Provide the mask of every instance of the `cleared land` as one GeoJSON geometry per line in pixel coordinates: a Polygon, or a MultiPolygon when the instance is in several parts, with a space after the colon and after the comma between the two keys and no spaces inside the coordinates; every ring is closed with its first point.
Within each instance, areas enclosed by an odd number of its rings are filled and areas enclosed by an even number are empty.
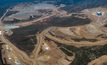
{"type": "MultiPolygon", "coordinates": [[[[8,40],[6,38],[4,34],[5,33],[4,31],[1,37],[2,41],[3,42],[5,43],[11,47],[8,52],[13,54],[11,58],[14,59],[15,59],[22,64],[27,65],[27,64],[34,65],[44,65],[42,64],[49,65],[87,65],[89,62],[89,65],[94,65],[92,64],[96,63],[95,65],[107,64],[106,63],[106,61],[103,61],[104,59],[106,60],[106,57],[104,55],[107,55],[107,33],[105,25],[107,24],[106,17],[107,17],[106,13],[107,13],[104,8],[95,8],[95,10],[91,9],[85,10],[81,13],[79,14],[84,14],[88,17],[79,16],[76,14],[76,16],[72,16],[64,18],[59,18],[55,20],[54,20],[55,22],[52,20],[46,25],[46,27],[51,26],[50,28],[44,29],[43,27],[43,30],[39,30],[39,32],[35,34],[32,35],[36,37],[36,39],[35,46],[32,52],[28,55],[24,52],[23,51],[18,49],[15,45],[8,40]],[[99,17],[100,16],[95,15],[96,12],[100,10],[103,11],[105,14],[99,17]],[[82,23],[77,26],[75,26],[79,21],[81,22],[82,20],[82,23]],[[84,22],[86,23],[90,23],[88,24],[84,24],[84,22]],[[103,60],[101,62],[97,62],[101,60],[103,60]],[[52,27],[52,23],[54,23],[53,25],[52,27]],[[60,23],[59,25],[58,27],[58,23],[60,23]],[[17,53],[19,54],[15,54],[15,52],[17,53]],[[91,23],[88,22],[92,21],[91,22],[91,23]],[[72,25],[75,24],[74,26],[72,25]],[[93,18],[94,17],[96,18],[93,18]],[[63,26],[60,26],[61,25],[63,26]],[[95,61],[92,61],[93,60],[95,61]]],[[[10,40],[14,38],[14,34],[13,33],[13,38],[10,37],[10,40]]],[[[3,46],[5,52],[6,50],[5,45],[4,47],[3,46]]],[[[29,30],[23,30],[25,31],[29,31],[30,29],[28,26],[29,30]]],[[[7,53],[4,53],[4,58],[6,54],[7,53]]],[[[9,54],[6,55],[7,59],[9,54]]],[[[76,13],[71,13],[74,15],[76,13]]],[[[14,32],[17,33],[17,32],[18,31],[14,32]]],[[[54,19],[56,18],[52,18],[54,19]]],[[[21,29],[23,29],[22,27],[21,29]]],[[[13,42],[15,42],[14,40],[13,42]]],[[[13,64],[12,62],[11,64],[13,64]]],[[[33,32],[34,34],[34,31],[33,32]]],[[[27,34],[28,36],[28,33],[27,34]]],[[[32,39],[31,40],[32,42],[32,39]]]]}

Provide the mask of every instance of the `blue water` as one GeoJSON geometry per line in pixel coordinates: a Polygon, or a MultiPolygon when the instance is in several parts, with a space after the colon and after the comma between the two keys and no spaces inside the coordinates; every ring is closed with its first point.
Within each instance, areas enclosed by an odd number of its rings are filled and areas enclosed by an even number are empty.
{"type": "Polygon", "coordinates": [[[6,30],[17,28],[20,26],[9,26],[5,25],[4,28],[6,30]]]}

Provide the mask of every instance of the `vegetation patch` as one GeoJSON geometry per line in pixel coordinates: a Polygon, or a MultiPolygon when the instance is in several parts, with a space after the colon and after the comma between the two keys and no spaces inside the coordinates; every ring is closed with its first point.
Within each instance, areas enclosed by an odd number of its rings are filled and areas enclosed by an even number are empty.
{"type": "Polygon", "coordinates": [[[77,42],[86,41],[93,42],[97,42],[99,40],[95,39],[91,39],[81,38],[74,38],[76,39],[71,39],[77,42]]]}

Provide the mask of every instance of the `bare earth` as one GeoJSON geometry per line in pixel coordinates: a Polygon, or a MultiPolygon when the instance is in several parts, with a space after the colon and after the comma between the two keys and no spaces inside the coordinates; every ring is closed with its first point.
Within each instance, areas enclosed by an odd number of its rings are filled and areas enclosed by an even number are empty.
{"type": "MultiPolygon", "coordinates": [[[[51,27],[47,29],[46,29],[40,33],[36,34],[35,35],[37,39],[37,45],[35,45],[35,48],[29,57],[27,54],[20,50],[15,46],[8,40],[7,40],[4,35],[5,31],[1,36],[2,42],[6,43],[7,44],[3,46],[3,56],[4,54],[3,58],[7,58],[5,59],[12,65],[14,65],[14,63],[13,63],[9,60],[8,59],[10,56],[11,58],[13,62],[18,62],[22,64],[23,65],[69,65],[75,58],[75,54],[71,51],[69,51],[65,49],[67,51],[73,54],[74,55],[69,56],[59,49],[63,47],[58,47],[58,44],[57,46],[56,42],[67,45],[71,45],[75,46],[79,48],[79,47],[90,46],[105,45],[107,41],[107,39],[103,37],[106,36],[107,36],[107,28],[103,26],[106,24],[107,24],[107,10],[106,12],[105,8],[95,8],[95,10],[92,9],[84,10],[81,12],[85,14],[93,21],[89,24],[80,26],[66,27],[51,27]],[[95,14],[96,11],[100,11],[99,10],[103,11],[106,14],[102,14],[104,15],[100,17],[96,15],[95,14]],[[77,41],[74,39],[80,39],[82,38],[86,39],[88,40],[77,41]],[[12,48],[7,49],[6,50],[6,45],[7,45],[12,48]],[[9,52],[10,54],[6,54],[6,52],[9,52]],[[11,57],[11,53],[12,55],[13,53],[12,57],[11,57]]],[[[103,56],[102,56],[94,60],[87,64],[88,65],[107,65],[107,56],[105,55],[103,56]]],[[[51,15],[40,19],[42,19],[56,15],[54,14],[51,15]]],[[[40,20],[39,18],[38,20],[40,20]]]]}

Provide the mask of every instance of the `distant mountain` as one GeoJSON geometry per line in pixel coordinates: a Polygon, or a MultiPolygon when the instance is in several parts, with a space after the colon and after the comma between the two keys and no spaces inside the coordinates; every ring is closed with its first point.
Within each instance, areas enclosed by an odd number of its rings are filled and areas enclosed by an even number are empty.
{"type": "MultiPolygon", "coordinates": [[[[73,6],[70,6],[70,3],[69,5],[63,8],[63,9],[68,11],[69,12],[79,12],[84,9],[92,8],[101,7],[107,7],[107,0],[75,0],[71,1],[73,2],[71,5],[73,6]]],[[[65,4],[67,5],[66,2],[65,4]]]]}
{"type": "Polygon", "coordinates": [[[63,4],[69,5],[67,7],[64,8],[64,9],[70,11],[68,12],[72,12],[76,11],[74,12],[79,11],[86,8],[92,8],[101,6],[102,7],[106,7],[107,5],[107,0],[0,0],[0,17],[4,12],[5,10],[11,6],[13,6],[18,3],[28,2],[41,1],[41,2],[48,1],[54,1],[55,3],[53,4],[63,4]],[[69,6],[70,5],[72,5],[72,7],[69,6]],[[68,10],[68,9],[69,9],[70,10],[68,10]]]}
{"type": "Polygon", "coordinates": [[[0,0],[0,5],[10,4],[15,3],[28,2],[32,2],[36,0],[0,0]]]}
{"type": "Polygon", "coordinates": [[[0,5],[11,4],[15,3],[13,4],[17,3],[26,2],[28,2],[41,1],[41,2],[46,1],[55,1],[57,5],[58,4],[62,4],[71,5],[84,4],[91,4],[96,6],[100,5],[98,6],[106,5],[107,1],[107,0],[0,0],[0,5]]]}

